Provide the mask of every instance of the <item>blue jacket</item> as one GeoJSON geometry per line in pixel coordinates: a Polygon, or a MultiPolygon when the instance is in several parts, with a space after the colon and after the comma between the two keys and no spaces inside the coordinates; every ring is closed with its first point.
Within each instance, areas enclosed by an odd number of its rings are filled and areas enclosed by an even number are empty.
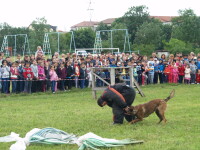
{"type": "Polygon", "coordinates": [[[158,71],[163,72],[165,68],[164,64],[159,64],[158,67],[158,71]]]}
{"type": "Polygon", "coordinates": [[[200,61],[197,61],[197,69],[200,69],[200,61]]]}

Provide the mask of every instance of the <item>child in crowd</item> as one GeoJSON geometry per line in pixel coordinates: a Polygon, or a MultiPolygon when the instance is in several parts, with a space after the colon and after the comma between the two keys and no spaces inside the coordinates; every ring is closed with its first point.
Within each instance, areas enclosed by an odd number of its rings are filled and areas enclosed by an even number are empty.
{"type": "Polygon", "coordinates": [[[172,72],[172,83],[177,83],[178,81],[178,67],[177,67],[175,62],[172,63],[172,69],[173,67],[172,72]]]}
{"type": "Polygon", "coordinates": [[[74,75],[75,83],[75,87],[78,88],[78,81],[80,74],[80,67],[77,60],[76,62],[75,60],[74,65],[74,75]]]}
{"type": "Polygon", "coordinates": [[[12,64],[12,65],[10,69],[10,72],[11,76],[10,77],[12,81],[12,93],[16,93],[17,91],[17,86],[18,80],[17,82],[19,74],[17,66],[15,62],[13,63],[12,64]]]}
{"type": "Polygon", "coordinates": [[[183,83],[183,79],[185,74],[185,68],[182,63],[179,63],[178,72],[179,83],[182,84],[183,83]]]}
{"type": "Polygon", "coordinates": [[[198,69],[196,76],[196,83],[199,84],[200,84],[200,69],[198,69]]]}
{"type": "Polygon", "coordinates": [[[138,83],[138,79],[137,68],[137,64],[135,62],[133,65],[133,76],[138,83]]]}
{"type": "Polygon", "coordinates": [[[44,64],[42,61],[39,66],[38,64],[38,78],[39,82],[38,80],[39,87],[39,91],[41,92],[45,92],[46,90],[46,80],[45,82],[46,77],[45,73],[44,64]]]}
{"type": "Polygon", "coordinates": [[[185,74],[184,78],[185,84],[190,84],[191,77],[190,72],[191,74],[191,70],[189,64],[187,64],[185,70],[185,74]]]}
{"type": "Polygon", "coordinates": [[[33,79],[32,88],[32,92],[34,92],[38,91],[39,84],[38,83],[38,70],[37,61],[35,60],[34,59],[31,65],[31,68],[34,76],[33,79]]]}
{"type": "Polygon", "coordinates": [[[23,74],[25,81],[24,92],[27,93],[31,93],[32,81],[32,80],[34,76],[32,70],[30,66],[30,64],[31,63],[27,62],[26,61],[25,66],[23,69],[23,74]]]}
{"type": "Polygon", "coordinates": [[[83,88],[85,88],[85,82],[87,74],[86,71],[86,67],[84,63],[82,63],[80,69],[80,77],[79,75],[80,82],[80,86],[81,90],[83,88]]]}
{"type": "Polygon", "coordinates": [[[159,62],[158,67],[158,73],[160,84],[164,83],[164,69],[165,67],[163,63],[163,59],[162,58],[159,62]]]}
{"type": "Polygon", "coordinates": [[[6,60],[3,60],[2,63],[1,71],[1,75],[2,79],[1,77],[2,81],[2,92],[6,94],[10,93],[9,92],[9,84],[10,80],[9,82],[10,74],[10,67],[8,65],[6,60]]]}
{"type": "Polygon", "coordinates": [[[158,82],[158,76],[159,68],[158,70],[159,65],[159,61],[158,63],[157,58],[154,58],[154,84],[157,84],[158,82]]]}
{"type": "Polygon", "coordinates": [[[58,75],[60,86],[60,90],[62,91],[66,91],[65,88],[65,83],[66,73],[66,69],[64,65],[64,63],[61,63],[59,68],[58,71],[58,75]]]}
{"type": "Polygon", "coordinates": [[[72,64],[70,60],[68,63],[67,61],[66,70],[66,83],[65,81],[68,90],[71,90],[72,86],[72,81],[73,73],[74,75],[73,69],[71,65],[72,64]]]}
{"type": "Polygon", "coordinates": [[[190,66],[191,74],[190,72],[191,78],[191,84],[195,84],[196,77],[196,73],[197,67],[195,64],[195,62],[193,59],[190,64],[190,66]]]}
{"type": "Polygon", "coordinates": [[[153,63],[149,63],[148,71],[148,75],[149,83],[152,84],[153,84],[154,78],[154,68],[153,63]]]}
{"type": "Polygon", "coordinates": [[[55,93],[56,87],[56,82],[58,81],[58,77],[55,70],[55,66],[53,64],[50,68],[50,72],[49,72],[51,84],[51,87],[52,93],[55,93]]]}

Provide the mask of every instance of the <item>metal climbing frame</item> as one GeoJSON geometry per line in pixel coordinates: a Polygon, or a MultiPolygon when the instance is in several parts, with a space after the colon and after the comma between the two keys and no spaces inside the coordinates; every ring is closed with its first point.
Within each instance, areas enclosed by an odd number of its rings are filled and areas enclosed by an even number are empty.
{"type": "MultiPolygon", "coordinates": [[[[45,54],[50,55],[51,55],[51,45],[49,39],[49,35],[52,34],[57,34],[57,52],[60,53],[60,34],[67,34],[65,33],[67,32],[51,32],[49,33],[45,33],[44,37],[43,46],[43,50],[45,54]]],[[[72,44],[74,47],[74,49],[76,49],[75,38],[74,40],[74,35],[73,31],[71,31],[66,33],[70,33],[71,33],[70,48],[70,53],[72,49],[72,44]]]]}
{"type": "Polygon", "coordinates": [[[96,35],[95,39],[94,48],[95,49],[99,51],[102,49],[102,43],[101,36],[101,32],[110,32],[110,39],[111,37],[110,44],[110,48],[113,48],[113,32],[116,31],[125,31],[124,47],[123,52],[127,51],[126,50],[126,46],[128,43],[128,48],[131,53],[129,38],[128,29],[113,29],[111,30],[102,30],[96,31],[96,35]]]}
{"type": "Polygon", "coordinates": [[[13,48],[14,52],[14,56],[16,56],[17,48],[17,37],[19,36],[23,36],[24,38],[24,43],[22,47],[22,48],[23,57],[26,51],[29,55],[30,54],[30,50],[28,37],[27,34],[17,34],[15,35],[5,35],[3,41],[1,49],[1,52],[5,52],[6,57],[7,56],[10,56],[10,54],[8,50],[9,46],[8,38],[10,37],[14,37],[15,42],[14,43],[14,50],[13,48]]]}

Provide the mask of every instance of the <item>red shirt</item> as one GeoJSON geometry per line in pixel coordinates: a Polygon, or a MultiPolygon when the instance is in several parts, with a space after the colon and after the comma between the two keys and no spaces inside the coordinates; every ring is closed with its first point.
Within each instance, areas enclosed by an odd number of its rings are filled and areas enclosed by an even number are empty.
{"type": "Polygon", "coordinates": [[[184,71],[185,73],[185,67],[183,66],[179,67],[181,66],[178,67],[179,75],[184,76],[185,75],[184,71]]]}
{"type": "Polygon", "coordinates": [[[28,79],[33,78],[34,75],[31,68],[30,67],[28,68],[23,68],[23,75],[25,79],[28,79]]]}
{"type": "Polygon", "coordinates": [[[196,82],[199,83],[200,83],[200,74],[197,73],[196,76],[196,82]]]}

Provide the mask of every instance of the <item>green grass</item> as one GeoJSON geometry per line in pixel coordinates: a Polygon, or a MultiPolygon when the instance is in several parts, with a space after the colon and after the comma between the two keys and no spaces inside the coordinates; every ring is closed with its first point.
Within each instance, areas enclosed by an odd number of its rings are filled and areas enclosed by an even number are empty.
{"type": "MultiPolygon", "coordinates": [[[[112,150],[192,150],[196,150],[200,149],[200,119],[199,115],[200,111],[200,85],[153,85],[142,87],[142,89],[147,97],[143,98],[138,94],[135,100],[134,105],[148,101],[155,98],[166,98],[172,89],[176,90],[176,96],[168,102],[168,107],[166,112],[167,124],[156,124],[159,120],[154,113],[143,121],[133,125],[129,125],[125,120],[123,125],[112,125],[112,110],[108,107],[101,108],[97,105],[95,100],[92,99],[92,94],[90,89],[78,90],[80,89],[73,89],[72,91],[63,93],[59,92],[55,94],[49,93],[41,93],[29,95],[24,94],[7,96],[2,94],[0,96],[0,137],[3,136],[9,135],[11,131],[18,133],[23,138],[27,132],[34,128],[39,128],[52,127],[63,130],[69,133],[73,133],[80,136],[89,132],[92,132],[102,137],[120,139],[129,138],[146,141],[142,144],[138,145],[131,145],[115,148],[112,150]]],[[[27,146],[27,150],[76,150],[78,149],[77,145],[35,145],[27,146]]],[[[0,143],[0,150],[8,150],[11,144],[12,143],[0,143]]],[[[98,91],[98,97],[102,92],[98,91]]]]}

